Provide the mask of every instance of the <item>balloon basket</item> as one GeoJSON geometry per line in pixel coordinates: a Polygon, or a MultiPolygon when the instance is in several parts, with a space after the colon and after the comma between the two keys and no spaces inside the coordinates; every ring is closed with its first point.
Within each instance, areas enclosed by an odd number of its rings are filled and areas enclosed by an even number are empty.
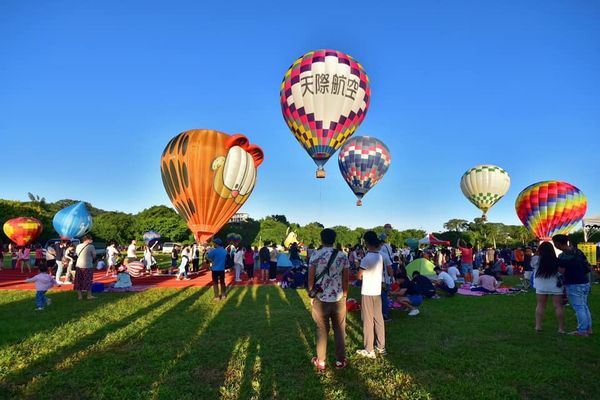
{"type": "Polygon", "coordinates": [[[362,200],[357,200],[356,205],[357,206],[362,206],[363,202],[362,204],[362,200]]]}
{"type": "Polygon", "coordinates": [[[321,169],[318,169],[316,172],[316,178],[317,178],[321,179],[326,177],[326,173],[325,170],[321,169]]]}

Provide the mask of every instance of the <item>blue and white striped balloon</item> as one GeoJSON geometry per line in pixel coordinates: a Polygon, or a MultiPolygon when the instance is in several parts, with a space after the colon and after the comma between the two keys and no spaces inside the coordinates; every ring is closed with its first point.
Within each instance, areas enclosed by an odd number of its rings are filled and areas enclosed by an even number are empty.
{"type": "Polygon", "coordinates": [[[92,217],[83,202],[80,202],[63,209],[56,213],[53,219],[53,225],[55,229],[59,234],[62,239],[71,239],[83,236],[92,229],[92,217]]]}

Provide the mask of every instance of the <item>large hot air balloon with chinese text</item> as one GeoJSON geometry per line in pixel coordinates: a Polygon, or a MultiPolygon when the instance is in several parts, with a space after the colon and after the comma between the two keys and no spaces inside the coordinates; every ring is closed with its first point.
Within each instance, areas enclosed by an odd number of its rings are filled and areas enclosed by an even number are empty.
{"type": "Polygon", "coordinates": [[[90,231],[92,227],[92,217],[87,208],[84,202],[79,202],[60,210],[56,213],[53,219],[53,226],[62,239],[68,240],[80,237],[90,231]]]}
{"type": "Polygon", "coordinates": [[[317,165],[317,178],[325,178],[324,164],[346,141],[356,130],[362,122],[369,107],[371,91],[368,77],[363,68],[353,57],[339,51],[325,49],[308,52],[296,60],[285,74],[281,87],[280,96],[283,116],[290,130],[317,165]]]}
{"type": "Polygon", "coordinates": [[[3,229],[6,236],[18,246],[27,246],[35,241],[43,230],[43,226],[41,222],[35,218],[29,217],[17,217],[9,220],[5,222],[3,229]]]}
{"type": "Polygon", "coordinates": [[[500,167],[493,165],[477,165],[464,173],[461,179],[460,186],[463,193],[469,201],[482,211],[482,218],[487,221],[487,212],[508,192],[510,185],[510,177],[506,171],[500,167]]]}
{"type": "Polygon", "coordinates": [[[239,134],[229,135],[218,131],[199,129],[184,132],[174,137],[164,149],[161,160],[161,173],[164,187],[174,207],[187,222],[188,226],[199,242],[205,242],[215,234],[247,200],[255,186],[258,166],[262,163],[264,156],[261,148],[250,143],[246,136],[239,134]]]}
{"type": "Polygon", "coordinates": [[[518,196],[515,203],[516,213],[525,227],[540,240],[550,240],[555,234],[567,234],[578,225],[585,215],[587,208],[587,200],[585,195],[576,187],[566,182],[556,181],[543,181],[531,185],[524,189],[518,196]]]}
{"type": "Polygon", "coordinates": [[[391,157],[388,147],[381,141],[373,137],[365,136],[360,136],[349,139],[340,151],[338,157],[338,163],[340,171],[342,175],[351,189],[357,197],[357,206],[361,206],[363,196],[381,180],[389,168],[391,161],[391,157]]]}

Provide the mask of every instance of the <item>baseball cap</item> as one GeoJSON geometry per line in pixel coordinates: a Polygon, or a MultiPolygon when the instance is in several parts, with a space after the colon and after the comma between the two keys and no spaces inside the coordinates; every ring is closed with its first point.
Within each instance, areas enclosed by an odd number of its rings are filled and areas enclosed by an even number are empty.
{"type": "Polygon", "coordinates": [[[217,244],[218,245],[222,245],[222,240],[219,238],[215,238],[214,240],[213,238],[213,243],[217,244]]]}

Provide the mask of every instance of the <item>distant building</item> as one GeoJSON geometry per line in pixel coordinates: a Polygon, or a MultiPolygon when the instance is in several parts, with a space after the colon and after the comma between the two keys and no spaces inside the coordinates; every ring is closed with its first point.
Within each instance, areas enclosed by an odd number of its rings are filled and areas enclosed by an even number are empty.
{"type": "Polygon", "coordinates": [[[246,222],[249,218],[249,214],[247,213],[235,213],[229,221],[231,223],[239,223],[246,222]]]}

